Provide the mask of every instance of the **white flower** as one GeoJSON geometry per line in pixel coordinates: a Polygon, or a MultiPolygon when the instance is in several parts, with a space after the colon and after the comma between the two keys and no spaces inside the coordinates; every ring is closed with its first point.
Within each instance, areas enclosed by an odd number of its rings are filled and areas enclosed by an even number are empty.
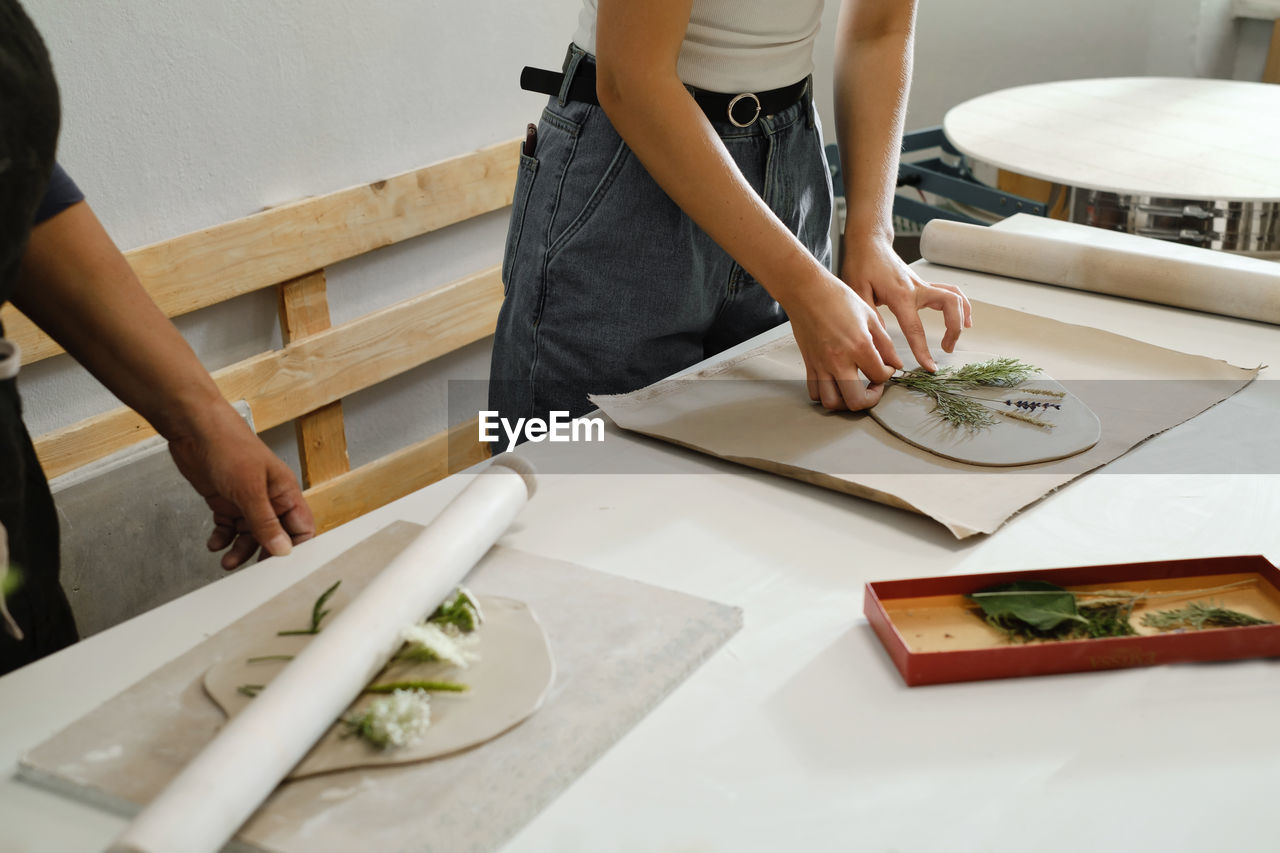
{"type": "Polygon", "coordinates": [[[430,696],[425,690],[396,690],[391,694],[379,697],[372,702],[363,714],[351,721],[357,733],[375,745],[384,748],[410,746],[420,739],[430,724],[430,696]]]}
{"type": "Polygon", "coordinates": [[[441,625],[454,636],[473,633],[483,622],[483,615],[477,598],[465,587],[459,586],[453,592],[433,613],[427,621],[441,625]]]}
{"type": "Polygon", "coordinates": [[[461,668],[466,668],[472,660],[477,659],[477,654],[469,648],[478,638],[447,630],[453,626],[442,627],[434,623],[427,622],[403,628],[401,635],[407,646],[400,656],[418,660],[437,660],[449,663],[461,668]]]}

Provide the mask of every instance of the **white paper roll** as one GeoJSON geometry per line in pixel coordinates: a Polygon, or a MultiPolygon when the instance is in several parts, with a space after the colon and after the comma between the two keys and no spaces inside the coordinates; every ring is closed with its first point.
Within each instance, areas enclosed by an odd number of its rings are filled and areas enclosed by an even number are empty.
{"type": "Polygon", "coordinates": [[[400,631],[435,609],[499,538],[534,492],[534,470],[526,461],[507,455],[498,457],[467,486],[412,543],[321,631],[293,661],[179,773],[177,777],[140,813],[110,849],[110,853],[196,853],[219,850],[401,647],[400,631]]]}
{"type": "Polygon", "coordinates": [[[929,262],[971,270],[1264,322],[1280,324],[1280,263],[1199,249],[1200,260],[1160,255],[1160,241],[1151,241],[1151,250],[1146,252],[1096,245],[1048,236],[1013,232],[935,219],[926,225],[921,237],[921,253],[929,262]]]}

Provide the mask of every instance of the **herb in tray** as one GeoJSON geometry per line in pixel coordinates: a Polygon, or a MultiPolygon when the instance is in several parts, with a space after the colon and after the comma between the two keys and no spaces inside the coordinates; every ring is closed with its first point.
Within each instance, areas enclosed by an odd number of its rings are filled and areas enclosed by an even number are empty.
{"type": "MultiPolygon", "coordinates": [[[[1024,642],[1131,636],[1138,633],[1130,622],[1136,604],[1162,598],[1187,598],[1253,585],[1252,579],[1208,589],[1154,593],[1142,593],[1126,590],[1072,591],[1045,581],[1025,580],[989,587],[969,595],[986,622],[1015,641],[1024,642]]],[[[1267,620],[1208,602],[1192,601],[1182,608],[1146,613],[1140,622],[1143,626],[1161,631],[1190,630],[1272,624],[1267,620]]]]}

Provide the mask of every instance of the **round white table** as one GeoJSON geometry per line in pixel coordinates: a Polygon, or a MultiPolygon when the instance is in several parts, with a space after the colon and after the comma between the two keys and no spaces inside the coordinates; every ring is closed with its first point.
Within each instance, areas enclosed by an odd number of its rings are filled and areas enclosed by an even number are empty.
{"type": "Polygon", "coordinates": [[[1267,255],[1280,252],[1280,85],[1234,81],[1172,78],[1114,78],[1063,81],[1010,88],[972,99],[950,110],[943,121],[946,137],[960,151],[973,178],[1018,193],[1016,175],[1045,182],[1051,210],[1075,222],[1216,249],[1267,255]]]}

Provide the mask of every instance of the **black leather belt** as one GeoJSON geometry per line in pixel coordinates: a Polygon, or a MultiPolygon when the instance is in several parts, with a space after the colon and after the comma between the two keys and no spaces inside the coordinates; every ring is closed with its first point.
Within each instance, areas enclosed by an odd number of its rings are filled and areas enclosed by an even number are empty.
{"type": "MultiPolygon", "coordinates": [[[[720,122],[726,121],[738,127],[749,127],[761,117],[781,112],[798,102],[805,94],[809,81],[805,79],[786,87],[757,93],[748,92],[736,94],[715,93],[689,87],[695,100],[710,120],[720,122]]],[[[520,86],[524,90],[552,95],[560,95],[564,75],[557,71],[525,67],[521,73],[520,86]]],[[[568,90],[566,99],[598,105],[595,69],[593,65],[582,63],[578,67],[568,90]]]]}

